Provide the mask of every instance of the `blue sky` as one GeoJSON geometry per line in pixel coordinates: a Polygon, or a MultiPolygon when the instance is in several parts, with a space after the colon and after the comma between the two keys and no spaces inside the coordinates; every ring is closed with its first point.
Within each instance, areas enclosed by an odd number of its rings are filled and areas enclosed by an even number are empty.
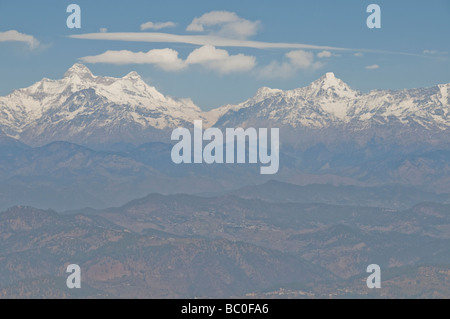
{"type": "Polygon", "coordinates": [[[81,62],[87,65],[94,74],[120,77],[135,69],[145,81],[165,94],[177,97],[189,97],[205,111],[229,103],[238,103],[252,96],[260,86],[289,89],[305,86],[325,73],[330,71],[356,89],[367,91],[374,89],[396,89],[431,86],[450,82],[450,0],[411,1],[399,0],[394,1],[330,0],[304,1],[295,0],[273,1],[240,0],[218,1],[207,0],[179,1],[116,1],[112,0],[80,1],[40,1],[0,0],[0,95],[5,95],[14,89],[28,86],[44,77],[58,79],[74,63],[81,62]],[[81,29],[68,29],[66,8],[71,2],[81,6],[81,29]],[[381,6],[381,29],[368,29],[366,8],[371,2],[381,6]],[[174,42],[166,42],[174,35],[184,36],[174,42]],[[160,41],[154,41],[155,33],[159,33],[160,41]],[[137,37],[142,41],[137,42],[128,40],[137,37]],[[273,44],[285,43],[280,48],[273,44]]]}

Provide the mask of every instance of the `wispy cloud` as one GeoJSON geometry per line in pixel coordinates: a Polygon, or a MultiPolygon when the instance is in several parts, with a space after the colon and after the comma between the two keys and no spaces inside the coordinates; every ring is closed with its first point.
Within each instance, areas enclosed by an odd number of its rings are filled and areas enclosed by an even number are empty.
{"type": "Polygon", "coordinates": [[[372,64],[374,65],[369,65],[365,67],[365,69],[370,70],[380,69],[379,68],[380,66],[376,64],[372,64]]]}
{"type": "Polygon", "coordinates": [[[176,26],[176,23],[169,21],[167,22],[155,22],[157,23],[152,22],[148,22],[141,24],[140,28],[142,31],[151,29],[154,30],[159,30],[165,28],[171,28],[176,26]]]}
{"type": "Polygon", "coordinates": [[[301,43],[279,43],[234,39],[216,35],[179,35],[166,33],[148,32],[120,32],[118,33],[94,33],[71,35],[68,37],[77,39],[100,40],[120,41],[139,42],[162,43],[182,43],[202,46],[207,45],[211,45],[217,47],[240,47],[262,49],[290,49],[313,50],[340,51],[351,51],[377,53],[391,54],[411,56],[424,57],[424,55],[404,52],[378,50],[355,48],[348,48],[307,44],[301,43]]]}
{"type": "Polygon", "coordinates": [[[196,45],[212,45],[216,47],[243,47],[261,49],[304,49],[327,50],[345,50],[350,51],[355,49],[326,46],[313,45],[298,43],[279,43],[232,39],[214,35],[179,35],[166,33],[148,32],[126,32],[114,33],[95,33],[72,35],[68,37],[77,39],[100,40],[122,41],[137,42],[166,43],[180,43],[196,45]]]}
{"type": "Polygon", "coordinates": [[[242,40],[250,37],[256,34],[261,25],[261,21],[252,21],[239,17],[236,13],[227,11],[212,11],[202,15],[202,16],[194,18],[190,25],[186,29],[186,31],[195,32],[207,32],[208,34],[217,35],[229,38],[233,38],[242,40]]]}
{"type": "Polygon", "coordinates": [[[431,50],[425,50],[424,49],[423,54],[436,55],[445,55],[449,53],[445,51],[431,50]]]}
{"type": "Polygon", "coordinates": [[[21,33],[15,30],[10,30],[8,31],[0,31],[0,42],[19,42],[26,43],[31,50],[35,49],[39,47],[40,43],[34,36],[26,34],[21,33]]]}
{"type": "Polygon", "coordinates": [[[355,57],[363,57],[364,55],[364,54],[360,52],[357,52],[353,54],[355,57]]]}
{"type": "Polygon", "coordinates": [[[301,50],[289,51],[285,56],[286,61],[280,62],[274,61],[258,70],[258,75],[264,78],[288,78],[293,76],[300,70],[316,70],[324,65],[320,62],[314,62],[314,53],[301,50]]]}
{"type": "Polygon", "coordinates": [[[191,52],[185,60],[181,59],[177,51],[169,48],[163,49],[154,49],[147,52],[134,52],[126,50],[114,51],[110,50],[98,55],[92,56],[88,56],[80,58],[81,61],[87,63],[99,63],[120,65],[129,64],[145,64],[154,65],[166,71],[179,71],[184,69],[191,65],[198,65],[221,74],[225,74],[237,72],[244,72],[253,69],[256,63],[256,58],[252,56],[248,56],[243,54],[231,55],[225,50],[216,48],[212,46],[203,46],[191,52]]]}

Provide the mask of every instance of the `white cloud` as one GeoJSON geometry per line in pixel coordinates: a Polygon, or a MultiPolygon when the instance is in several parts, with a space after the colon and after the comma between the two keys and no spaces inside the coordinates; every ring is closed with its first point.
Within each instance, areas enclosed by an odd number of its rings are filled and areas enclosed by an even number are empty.
{"type": "Polygon", "coordinates": [[[168,28],[175,27],[176,25],[176,23],[169,21],[167,22],[155,22],[157,23],[152,22],[148,22],[141,24],[140,28],[142,31],[150,29],[155,30],[159,30],[164,28],[168,28]]]}
{"type": "Polygon", "coordinates": [[[103,27],[98,30],[102,33],[106,33],[108,30],[109,29],[103,27]]]}
{"type": "Polygon", "coordinates": [[[444,55],[449,53],[445,51],[429,50],[425,50],[424,49],[423,54],[436,55],[444,55]]]}
{"type": "Polygon", "coordinates": [[[358,52],[354,53],[354,56],[357,57],[363,57],[364,55],[364,54],[360,52],[358,52]]]}
{"type": "Polygon", "coordinates": [[[7,31],[3,31],[5,32],[0,31],[0,42],[8,42],[12,41],[17,42],[21,42],[26,43],[29,47],[31,49],[35,49],[39,47],[40,43],[36,38],[31,35],[24,34],[19,32],[15,30],[11,30],[7,31]]]}
{"type": "Polygon", "coordinates": [[[263,67],[259,70],[259,75],[265,78],[288,78],[293,76],[300,70],[314,70],[319,68],[323,66],[323,64],[319,62],[314,62],[314,53],[301,50],[297,50],[295,51],[291,51],[285,54],[287,61],[281,62],[274,61],[267,65],[263,67]]]}
{"type": "Polygon", "coordinates": [[[80,58],[81,61],[87,63],[100,63],[120,65],[129,64],[152,64],[166,71],[177,71],[186,67],[184,61],[178,57],[178,52],[172,49],[167,48],[165,49],[154,49],[147,52],[134,52],[126,50],[114,51],[109,50],[101,54],[94,56],[88,56],[80,58]]]}
{"type": "Polygon", "coordinates": [[[322,51],[318,53],[317,52],[317,57],[320,58],[328,58],[332,56],[332,53],[329,51],[323,50],[325,51],[322,51]]]}
{"type": "Polygon", "coordinates": [[[206,30],[204,30],[204,26],[210,26],[221,25],[232,22],[237,21],[239,18],[236,13],[227,11],[212,11],[204,14],[200,17],[194,18],[190,25],[185,29],[188,31],[202,32],[206,30]]]}
{"type": "Polygon", "coordinates": [[[243,72],[251,70],[256,65],[256,59],[252,56],[247,56],[243,54],[231,55],[225,50],[216,48],[212,46],[208,45],[197,49],[190,53],[186,60],[186,64],[199,64],[207,68],[218,72],[224,74],[235,72],[243,72]]]}
{"type": "Polygon", "coordinates": [[[370,70],[374,70],[379,68],[379,65],[375,64],[374,65],[370,65],[365,67],[365,69],[370,70]]]}
{"type": "Polygon", "coordinates": [[[243,40],[256,34],[261,25],[260,21],[252,21],[239,17],[236,13],[227,11],[211,11],[193,19],[192,23],[186,28],[187,31],[196,32],[206,32],[224,37],[243,40]]]}
{"type": "Polygon", "coordinates": [[[226,74],[236,72],[243,72],[251,70],[256,65],[256,58],[252,56],[248,56],[241,54],[231,55],[225,50],[216,48],[212,46],[203,46],[191,52],[185,61],[179,57],[177,51],[168,48],[164,49],[154,49],[147,52],[134,52],[126,50],[114,51],[110,50],[98,55],[92,56],[88,56],[80,58],[81,61],[87,63],[100,63],[120,65],[129,64],[149,64],[154,65],[166,71],[178,71],[186,68],[190,65],[200,65],[205,68],[215,71],[222,74],[226,74]]]}

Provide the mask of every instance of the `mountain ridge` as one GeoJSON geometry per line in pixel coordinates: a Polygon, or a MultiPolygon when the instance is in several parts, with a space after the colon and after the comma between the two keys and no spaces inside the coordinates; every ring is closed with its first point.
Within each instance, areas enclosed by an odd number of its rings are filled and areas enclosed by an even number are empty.
{"type": "Polygon", "coordinates": [[[42,145],[59,139],[81,144],[96,144],[120,142],[129,142],[136,144],[152,141],[168,140],[168,132],[177,127],[191,127],[194,120],[203,120],[205,127],[215,126],[222,127],[277,126],[292,129],[314,129],[337,128],[355,132],[374,128],[399,126],[441,133],[450,128],[450,84],[441,84],[433,87],[395,91],[389,90],[375,90],[365,93],[354,90],[330,71],[306,87],[286,91],[264,87],[260,88],[252,98],[235,105],[228,104],[205,113],[189,99],[177,99],[165,96],[144,82],[137,72],[133,71],[120,78],[96,76],[83,64],[75,64],[58,80],[43,79],[28,87],[15,90],[6,96],[0,97],[0,132],[31,145],[42,145]]]}
{"type": "Polygon", "coordinates": [[[14,137],[32,145],[41,145],[58,140],[63,140],[87,144],[97,139],[99,143],[110,139],[106,135],[117,137],[119,141],[121,136],[131,139],[148,130],[162,130],[182,125],[197,119],[204,119],[200,109],[189,99],[175,99],[165,96],[152,87],[146,84],[136,72],[131,72],[120,78],[94,76],[88,68],[81,64],[75,64],[65,73],[63,78],[58,80],[52,80],[45,78],[26,88],[15,90],[5,97],[0,97],[0,111],[3,116],[0,119],[0,128],[9,136],[14,137]]]}
{"type": "MultiPolygon", "coordinates": [[[[252,123],[264,120],[270,120],[280,125],[288,125],[294,128],[299,126],[313,128],[324,128],[336,125],[352,124],[364,128],[369,125],[388,124],[395,121],[401,124],[418,124],[427,129],[435,129],[446,130],[450,125],[448,117],[450,109],[449,96],[450,84],[441,84],[429,88],[405,89],[397,91],[389,90],[373,90],[367,93],[363,93],[354,90],[331,72],[327,72],[324,76],[313,82],[308,86],[286,91],[279,90],[260,99],[252,98],[230,109],[237,112],[245,110],[248,114],[243,119],[251,119],[252,123]]],[[[233,125],[244,124],[233,120],[232,112],[227,115],[223,116],[219,121],[233,125]]]]}

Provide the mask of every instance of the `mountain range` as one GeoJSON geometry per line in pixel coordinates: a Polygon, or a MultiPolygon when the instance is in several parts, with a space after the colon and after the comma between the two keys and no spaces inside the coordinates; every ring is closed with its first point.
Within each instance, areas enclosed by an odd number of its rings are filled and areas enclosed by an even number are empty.
{"type": "Polygon", "coordinates": [[[117,78],[94,76],[86,66],[80,64],[76,64],[67,71],[62,79],[56,80],[44,79],[27,88],[15,90],[7,96],[0,98],[1,119],[0,128],[3,132],[24,142],[33,145],[41,145],[54,141],[71,141],[79,144],[132,141],[136,143],[154,140],[159,131],[178,126],[184,126],[196,119],[204,119],[201,111],[190,99],[178,100],[163,96],[153,87],[146,84],[136,72],[131,72],[122,78],[117,78]]]}
{"type": "Polygon", "coordinates": [[[165,96],[144,82],[135,71],[120,78],[96,76],[83,64],[75,64],[67,71],[62,79],[52,80],[45,78],[27,88],[15,90],[8,95],[0,98],[0,130],[5,134],[33,146],[39,146],[55,141],[67,141],[88,146],[118,143],[131,143],[137,145],[153,141],[170,142],[168,131],[180,126],[190,128],[194,120],[204,120],[204,127],[215,126],[220,128],[231,127],[281,127],[284,143],[308,145],[319,141],[330,142],[354,140],[362,144],[374,138],[395,140],[408,144],[422,142],[435,144],[449,144],[450,108],[450,83],[427,88],[394,91],[376,90],[364,94],[353,89],[329,72],[306,87],[287,91],[267,88],[260,88],[255,96],[237,105],[226,105],[205,113],[189,99],[177,99],[165,96]]]}

